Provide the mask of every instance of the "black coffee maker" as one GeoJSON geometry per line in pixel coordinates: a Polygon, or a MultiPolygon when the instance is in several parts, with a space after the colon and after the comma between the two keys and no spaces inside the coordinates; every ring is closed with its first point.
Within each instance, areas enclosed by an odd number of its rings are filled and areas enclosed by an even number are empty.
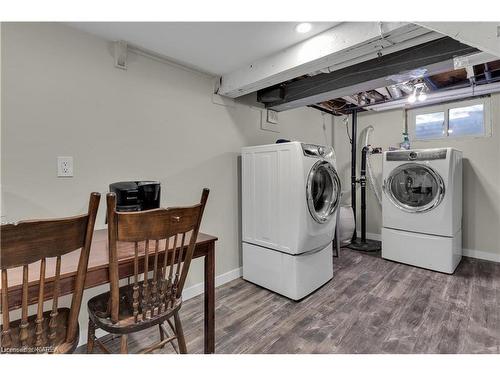
{"type": "Polygon", "coordinates": [[[141,211],[153,209],[160,207],[160,197],[161,189],[160,182],[154,181],[123,181],[110,184],[109,186],[110,192],[114,192],[116,195],[117,206],[116,210],[122,212],[141,211]]]}

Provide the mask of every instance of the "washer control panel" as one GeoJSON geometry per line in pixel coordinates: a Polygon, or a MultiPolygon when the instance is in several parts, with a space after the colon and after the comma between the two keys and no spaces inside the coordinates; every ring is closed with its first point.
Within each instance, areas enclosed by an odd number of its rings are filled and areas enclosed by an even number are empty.
{"type": "Polygon", "coordinates": [[[324,146],[311,144],[301,144],[304,156],[312,157],[325,158],[329,158],[333,157],[333,151],[332,147],[328,146],[324,146]]]}
{"type": "Polygon", "coordinates": [[[430,149],[412,150],[390,151],[386,152],[386,161],[422,161],[429,160],[446,159],[447,153],[447,148],[441,149],[430,149]]]}

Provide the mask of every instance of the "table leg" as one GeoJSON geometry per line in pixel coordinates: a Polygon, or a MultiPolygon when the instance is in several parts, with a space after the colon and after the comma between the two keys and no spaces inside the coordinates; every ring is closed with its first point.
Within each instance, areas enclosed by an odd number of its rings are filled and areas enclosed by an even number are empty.
{"type": "Polygon", "coordinates": [[[215,245],[213,242],[209,247],[208,251],[204,258],[205,276],[204,284],[205,288],[204,295],[204,350],[207,355],[215,352],[215,245]]]}

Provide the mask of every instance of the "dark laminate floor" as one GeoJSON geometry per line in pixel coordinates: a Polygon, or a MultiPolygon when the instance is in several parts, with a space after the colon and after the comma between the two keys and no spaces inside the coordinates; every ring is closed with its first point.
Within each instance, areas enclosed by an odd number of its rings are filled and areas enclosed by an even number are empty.
{"type": "MultiPolygon", "coordinates": [[[[317,292],[299,302],[294,302],[240,279],[236,280],[217,289],[216,324],[216,353],[500,353],[500,264],[464,258],[454,275],[446,275],[387,261],[371,255],[343,249],[340,258],[334,258],[334,278],[317,292]]],[[[186,301],[181,311],[190,353],[201,353],[203,349],[203,333],[202,296],[186,301]]],[[[157,340],[157,328],[145,332],[132,335],[129,339],[131,353],[136,346],[157,340]]],[[[116,351],[119,347],[119,341],[108,337],[104,338],[116,351]]],[[[170,353],[174,351],[169,347],[159,352],[170,353]]],[[[80,347],[78,352],[84,352],[86,347],[80,347]]]]}

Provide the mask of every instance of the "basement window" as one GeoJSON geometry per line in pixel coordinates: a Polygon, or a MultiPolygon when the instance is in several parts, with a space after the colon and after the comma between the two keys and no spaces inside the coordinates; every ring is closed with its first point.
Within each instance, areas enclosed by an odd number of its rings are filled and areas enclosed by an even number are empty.
{"type": "Polygon", "coordinates": [[[407,111],[407,122],[410,139],[415,140],[430,140],[451,138],[474,137],[480,137],[489,136],[491,133],[489,108],[490,109],[490,97],[481,98],[438,105],[416,108],[407,111]]]}

